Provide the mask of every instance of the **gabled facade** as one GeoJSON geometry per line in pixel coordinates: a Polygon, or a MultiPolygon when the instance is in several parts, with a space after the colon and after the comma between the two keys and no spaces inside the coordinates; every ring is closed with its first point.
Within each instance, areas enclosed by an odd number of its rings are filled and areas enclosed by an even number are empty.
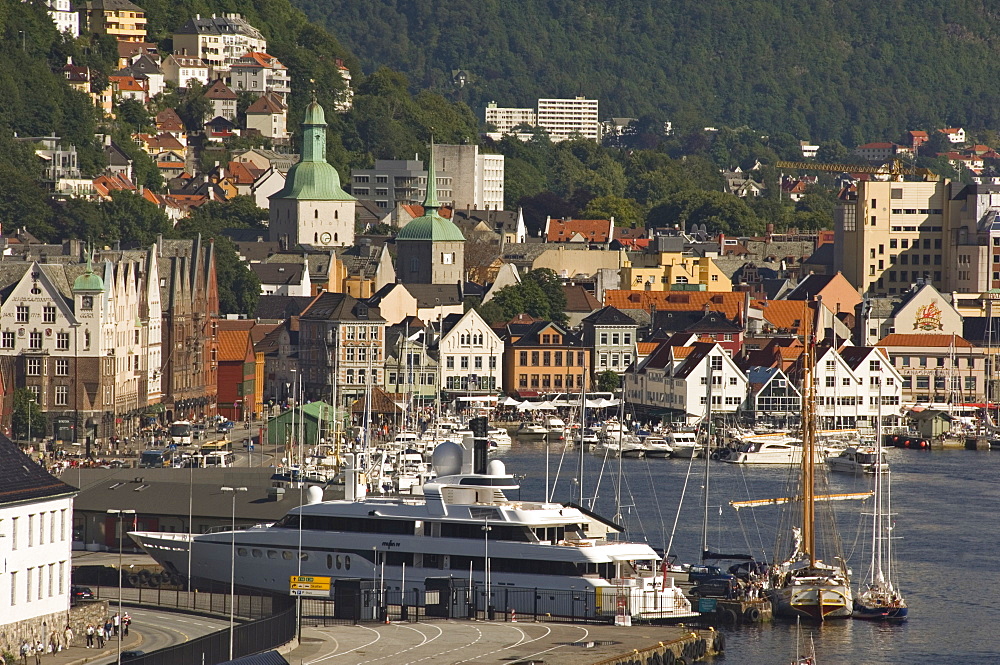
{"type": "Polygon", "coordinates": [[[239,320],[233,321],[223,320],[218,322],[218,413],[234,421],[240,422],[248,419],[249,415],[257,412],[258,406],[256,399],[256,356],[251,336],[255,321],[239,320]]]}
{"type": "Polygon", "coordinates": [[[85,10],[88,29],[94,33],[113,37],[119,41],[146,42],[146,19],[144,10],[140,7],[127,0],[88,0],[85,4],[85,10]]]}
{"type": "Polygon", "coordinates": [[[278,59],[264,52],[251,51],[246,53],[231,65],[229,80],[231,87],[235,92],[247,91],[260,95],[270,93],[277,96],[283,103],[290,90],[290,81],[287,69],[278,59]]]}
{"type": "Polygon", "coordinates": [[[814,377],[816,399],[815,410],[820,429],[856,428],[873,431],[880,409],[884,425],[897,425],[899,420],[902,389],[902,378],[892,365],[883,349],[876,347],[858,347],[846,345],[839,349],[831,347],[818,356],[814,377]]]}
{"type": "Polygon", "coordinates": [[[203,96],[211,103],[211,109],[208,114],[204,119],[206,121],[219,116],[231,121],[235,121],[237,116],[237,95],[220,79],[216,79],[205,92],[203,96]]]}
{"type": "Polygon", "coordinates": [[[579,392],[585,387],[589,389],[591,385],[588,379],[593,365],[592,352],[578,336],[555,323],[547,321],[535,321],[527,317],[530,322],[510,322],[497,333],[504,343],[503,374],[503,384],[509,392],[516,392],[523,397],[550,392],[579,392]]]}
{"type": "Polygon", "coordinates": [[[593,349],[594,365],[590,373],[596,377],[608,369],[622,375],[632,364],[636,354],[636,349],[638,325],[632,318],[613,307],[606,306],[585,317],[582,322],[584,342],[593,349]]]}
{"type": "Polygon", "coordinates": [[[789,378],[779,367],[768,367],[752,366],[747,371],[749,393],[745,408],[746,419],[755,424],[764,424],[783,427],[795,427],[800,423],[802,408],[801,393],[789,378]]]}
{"type": "Polygon", "coordinates": [[[172,82],[180,88],[188,88],[190,80],[195,80],[205,85],[210,84],[210,68],[199,58],[181,54],[171,54],[166,57],[161,66],[166,81],[172,82]]]}
{"type": "Polygon", "coordinates": [[[686,346],[673,346],[669,339],[645,359],[635,372],[628,372],[625,376],[626,397],[652,415],[659,415],[672,421],[693,424],[704,418],[707,414],[710,394],[712,414],[733,414],[740,410],[747,396],[748,378],[722,346],[716,343],[696,342],[686,346]]]}
{"type": "Polygon", "coordinates": [[[382,385],[384,380],[385,338],[386,323],[376,308],[345,294],[321,293],[303,312],[299,319],[300,335],[300,350],[299,367],[304,380],[304,388],[307,399],[333,399],[335,405],[349,404],[361,397],[374,386],[382,385]]]}
{"type": "Polygon", "coordinates": [[[436,345],[441,367],[442,387],[443,391],[461,394],[494,394],[504,389],[503,374],[501,366],[504,352],[504,342],[474,308],[462,314],[451,314],[443,319],[443,334],[436,345]]]}
{"type": "Polygon", "coordinates": [[[431,337],[428,331],[418,319],[412,318],[401,324],[387,328],[385,371],[385,383],[382,387],[387,393],[405,396],[416,401],[429,401],[435,399],[439,392],[440,375],[437,360],[429,351],[427,344],[431,337]]]}
{"type": "Polygon", "coordinates": [[[259,131],[262,136],[283,141],[289,139],[289,134],[286,128],[287,108],[280,98],[276,94],[265,93],[252,104],[246,111],[246,129],[259,131]]]}
{"type": "Polygon", "coordinates": [[[266,40],[260,31],[249,23],[239,14],[226,14],[219,16],[203,17],[199,14],[186,22],[173,36],[173,43],[175,52],[203,60],[216,74],[224,73],[228,69],[248,52],[264,52],[267,48],[266,40]]]}

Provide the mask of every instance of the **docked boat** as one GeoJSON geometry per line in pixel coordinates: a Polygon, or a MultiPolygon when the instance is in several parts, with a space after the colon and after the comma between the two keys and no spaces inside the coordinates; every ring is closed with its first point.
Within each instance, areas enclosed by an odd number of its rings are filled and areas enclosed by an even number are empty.
{"type": "Polygon", "coordinates": [[[634,457],[636,458],[644,456],[645,450],[643,443],[638,437],[628,434],[624,434],[612,439],[606,440],[602,447],[603,451],[615,457],[634,457]]]}
{"type": "MultiPolygon", "coordinates": [[[[869,567],[864,586],[854,598],[853,617],[859,619],[883,621],[906,621],[909,610],[894,577],[893,536],[894,524],[891,502],[891,474],[889,464],[884,462],[879,473],[874,474],[872,522],[870,546],[871,554],[869,567]]],[[[882,436],[876,436],[875,460],[882,459],[882,436]]],[[[877,420],[881,423],[881,413],[877,420]]]]}
{"type": "Polygon", "coordinates": [[[522,422],[515,432],[513,436],[520,440],[540,440],[545,438],[548,434],[548,429],[542,425],[531,422],[522,422]]]}
{"type": "MultiPolygon", "coordinates": [[[[233,570],[235,584],[287,594],[290,575],[331,577],[335,589],[344,580],[376,580],[382,589],[407,585],[450,592],[432,595],[448,603],[472,585],[489,606],[523,613],[534,612],[539,592],[547,598],[546,609],[554,615],[587,619],[625,614],[635,619],[684,619],[698,616],[671,577],[662,575],[659,555],[646,543],[618,540],[624,527],[572,504],[507,499],[507,493],[519,491],[518,483],[499,459],[486,463],[485,452],[468,436],[462,445],[446,442],[435,450],[433,462],[437,478],[424,485],[422,496],[369,498],[350,457],[345,475],[345,500],[323,501],[319,487],[308,490],[308,504],[293,508],[278,522],[236,530],[193,535],[168,532],[131,532],[130,537],[173,574],[187,574],[190,549],[190,577],[228,583],[233,570]]],[[[431,604],[432,593],[420,594],[421,603],[431,604]]]]}
{"type": "Polygon", "coordinates": [[[672,446],[662,437],[649,436],[642,441],[643,447],[643,453],[646,458],[665,458],[670,457],[673,452],[672,446]]]}
{"type": "MultiPolygon", "coordinates": [[[[770,441],[743,443],[723,461],[736,464],[773,465],[800,465],[803,459],[804,449],[802,445],[789,441],[774,440],[770,441]]],[[[815,463],[822,463],[824,456],[822,450],[814,449],[813,456],[815,463]]]]}
{"type": "Polygon", "coordinates": [[[512,439],[510,435],[505,429],[496,428],[488,430],[487,435],[492,447],[499,448],[504,448],[512,446],[512,439]]]}
{"type": "Polygon", "coordinates": [[[578,431],[577,436],[577,443],[586,446],[593,446],[598,444],[600,440],[597,431],[592,428],[585,428],[581,431],[578,431]]]}
{"type": "MultiPolygon", "coordinates": [[[[815,413],[816,393],[813,381],[815,340],[810,338],[806,343],[806,360],[803,366],[802,452],[799,456],[799,471],[790,489],[794,494],[784,498],[731,502],[735,508],[769,505],[787,505],[779,525],[779,533],[787,534],[787,540],[783,538],[771,569],[768,594],[775,615],[788,618],[818,621],[850,617],[853,611],[853,594],[845,558],[840,548],[840,541],[830,501],[869,497],[869,493],[816,496],[817,472],[822,473],[823,465],[817,463],[814,451],[817,447],[815,413]]],[[[815,320],[813,330],[819,326],[815,320]]]]}
{"type": "Polygon", "coordinates": [[[545,419],[545,427],[551,441],[561,440],[565,437],[566,429],[566,424],[560,417],[551,416],[545,419]]]}
{"type": "Polygon", "coordinates": [[[672,457],[688,459],[704,456],[705,447],[703,443],[698,442],[696,432],[689,431],[687,432],[672,432],[665,438],[672,449],[672,457]]]}
{"type": "Polygon", "coordinates": [[[884,450],[876,446],[850,445],[836,455],[826,457],[826,464],[831,471],[859,474],[868,474],[883,473],[888,471],[888,464],[884,450]]]}

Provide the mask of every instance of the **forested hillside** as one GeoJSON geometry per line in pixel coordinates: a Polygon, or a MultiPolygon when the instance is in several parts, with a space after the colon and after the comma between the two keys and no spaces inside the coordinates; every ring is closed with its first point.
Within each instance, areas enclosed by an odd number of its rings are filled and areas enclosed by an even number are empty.
{"type": "Polygon", "coordinates": [[[585,95],[601,99],[602,115],[668,118],[683,129],[708,125],[748,126],[765,131],[783,131],[816,141],[839,140],[848,145],[881,138],[893,139],[909,127],[959,125],[974,129],[1000,127],[1000,42],[998,32],[1000,9],[993,3],[970,0],[943,3],[930,0],[867,2],[860,0],[514,0],[410,0],[292,0],[312,18],[323,23],[362,60],[368,72],[382,64],[407,73],[415,87],[446,91],[478,110],[492,99],[502,106],[532,106],[537,97],[585,95]],[[452,70],[466,69],[475,77],[459,91],[451,85],[452,70]]]}

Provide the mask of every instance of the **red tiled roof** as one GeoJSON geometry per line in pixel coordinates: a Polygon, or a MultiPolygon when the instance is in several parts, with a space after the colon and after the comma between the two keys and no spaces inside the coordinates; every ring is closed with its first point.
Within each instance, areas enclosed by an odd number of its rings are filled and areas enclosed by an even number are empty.
{"type": "Polygon", "coordinates": [[[215,100],[236,100],[237,96],[221,79],[217,79],[204,94],[204,98],[215,100]]]}
{"type": "Polygon", "coordinates": [[[795,335],[804,332],[806,326],[812,322],[812,312],[809,301],[803,300],[752,300],[751,306],[761,310],[766,321],[776,328],[787,330],[795,335]]]}
{"type": "Polygon", "coordinates": [[[932,347],[936,348],[949,347],[973,348],[973,344],[961,336],[950,334],[913,334],[893,333],[888,335],[878,342],[877,346],[893,346],[932,347]]]}
{"type": "Polygon", "coordinates": [[[659,342],[637,342],[637,348],[639,355],[645,356],[651,353],[659,346],[659,342]]]}
{"type": "Polygon", "coordinates": [[[277,98],[269,94],[263,95],[247,108],[246,113],[251,114],[280,114],[286,109],[277,98]]]}
{"type": "Polygon", "coordinates": [[[561,287],[566,298],[566,311],[581,312],[591,312],[601,308],[601,303],[589,292],[582,286],[564,286],[561,287]]]}
{"type": "Polygon", "coordinates": [[[145,88],[132,76],[109,76],[109,81],[118,91],[133,92],[144,92],[145,88]]]}
{"type": "MultiPolygon", "coordinates": [[[[411,217],[416,218],[422,216],[424,213],[424,209],[422,205],[416,204],[406,204],[401,206],[403,210],[407,212],[411,217]]],[[[438,214],[445,219],[452,219],[452,209],[448,207],[443,207],[438,209],[438,214]]]]}
{"type": "Polygon", "coordinates": [[[548,223],[547,242],[568,242],[579,234],[585,241],[601,243],[608,242],[613,229],[610,220],[563,220],[551,219],[548,223]]]}
{"type": "Polygon", "coordinates": [[[237,61],[232,67],[258,67],[270,69],[284,69],[284,66],[275,57],[263,52],[248,52],[237,61]]]}
{"type": "Polygon", "coordinates": [[[250,334],[248,329],[230,329],[220,326],[217,332],[218,338],[218,359],[221,361],[241,361],[246,358],[250,334]]]}
{"type": "Polygon", "coordinates": [[[162,132],[167,131],[184,131],[184,125],[180,117],[173,108],[166,108],[155,116],[155,122],[156,128],[162,132]]]}
{"type": "Polygon", "coordinates": [[[742,315],[745,296],[743,293],[735,292],[670,291],[666,292],[622,290],[606,290],[605,295],[605,305],[611,305],[621,310],[634,309],[665,311],[693,311],[704,310],[706,303],[711,311],[722,312],[730,321],[742,315]]]}
{"type": "Polygon", "coordinates": [[[226,167],[226,171],[236,184],[243,185],[252,185],[257,179],[263,171],[254,167],[251,163],[246,163],[230,161],[226,167]]]}

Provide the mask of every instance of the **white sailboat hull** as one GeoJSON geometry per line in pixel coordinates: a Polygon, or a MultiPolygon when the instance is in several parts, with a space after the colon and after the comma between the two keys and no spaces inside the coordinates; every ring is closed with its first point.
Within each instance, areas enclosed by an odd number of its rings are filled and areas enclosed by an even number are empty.
{"type": "Polygon", "coordinates": [[[796,580],[786,586],[769,591],[774,613],[787,618],[800,618],[816,621],[851,617],[853,610],[853,601],[852,592],[848,584],[822,577],[796,580]]]}

